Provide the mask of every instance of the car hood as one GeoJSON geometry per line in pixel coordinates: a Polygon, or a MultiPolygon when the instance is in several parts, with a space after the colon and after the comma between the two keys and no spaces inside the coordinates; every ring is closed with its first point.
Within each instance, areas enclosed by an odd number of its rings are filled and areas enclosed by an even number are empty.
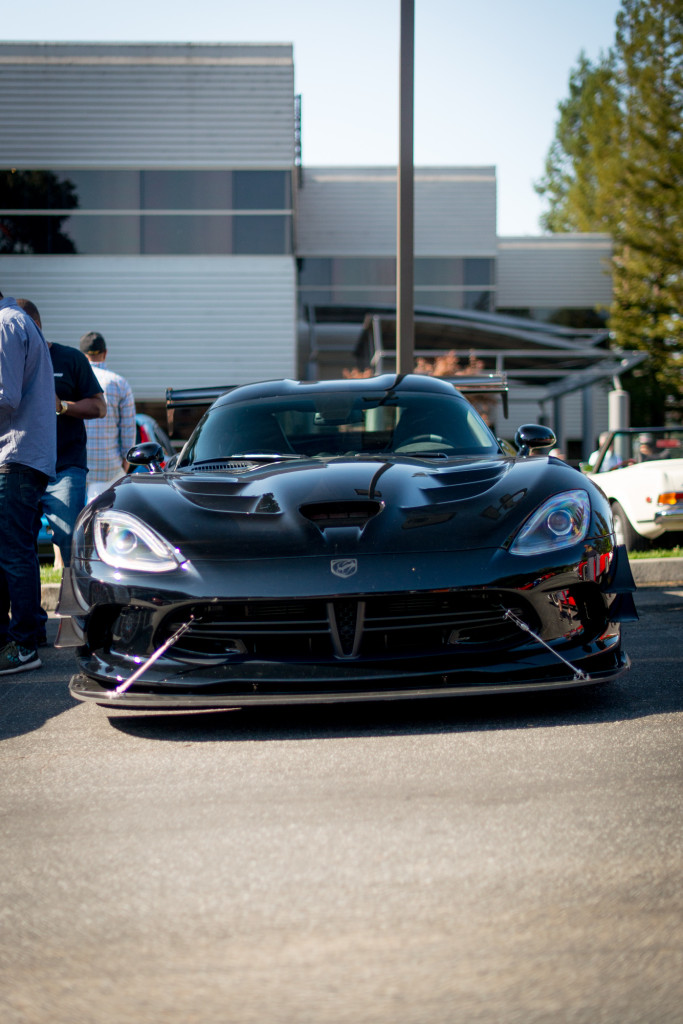
{"type": "Polygon", "coordinates": [[[579,472],[556,460],[543,457],[516,459],[501,457],[432,463],[425,459],[387,458],[341,458],[272,463],[238,472],[174,472],[126,477],[98,500],[96,508],[113,507],[139,516],[191,560],[249,557],[268,557],[365,552],[451,551],[501,547],[548,495],[575,488],[594,489],[579,472]]]}

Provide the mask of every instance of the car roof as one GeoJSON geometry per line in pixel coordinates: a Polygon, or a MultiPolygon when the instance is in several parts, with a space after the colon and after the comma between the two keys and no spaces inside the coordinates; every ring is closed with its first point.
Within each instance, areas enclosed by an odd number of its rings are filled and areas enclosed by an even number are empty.
{"type": "Polygon", "coordinates": [[[444,394],[454,397],[461,398],[452,383],[442,379],[420,374],[409,374],[403,375],[386,374],[368,378],[353,378],[318,381],[299,381],[290,379],[276,380],[238,386],[218,399],[214,405],[219,406],[268,397],[305,397],[342,391],[350,394],[373,395],[386,395],[390,393],[419,393],[444,394]]]}

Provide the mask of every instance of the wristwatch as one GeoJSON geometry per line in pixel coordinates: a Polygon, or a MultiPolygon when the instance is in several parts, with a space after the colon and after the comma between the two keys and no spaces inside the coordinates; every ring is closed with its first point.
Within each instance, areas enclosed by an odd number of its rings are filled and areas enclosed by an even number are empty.
{"type": "Polygon", "coordinates": [[[57,413],[57,415],[63,414],[67,411],[68,407],[68,403],[64,400],[61,400],[60,405],[60,407],[57,413]]]}

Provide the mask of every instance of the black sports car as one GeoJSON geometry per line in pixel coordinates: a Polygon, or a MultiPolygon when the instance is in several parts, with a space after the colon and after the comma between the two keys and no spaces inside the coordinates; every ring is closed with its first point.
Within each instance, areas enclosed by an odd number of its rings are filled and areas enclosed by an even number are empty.
{"type": "Polygon", "coordinates": [[[516,433],[517,453],[499,442],[461,390],[505,389],[504,383],[463,377],[451,381],[418,375],[319,382],[274,381],[233,388],[213,402],[179,455],[162,468],[163,452],[153,441],[130,450],[128,460],[151,471],[123,478],[84,509],[76,526],[71,569],[65,571],[58,611],[62,618],[57,646],[77,646],[78,672],[70,681],[73,696],[106,705],[160,709],[498,693],[564,687],[612,680],[630,664],[621,647],[620,623],[636,617],[631,593],[635,588],[624,547],[616,547],[609,503],[596,485],[566,463],[542,453],[556,444],[548,427],[526,425],[516,433]]]}

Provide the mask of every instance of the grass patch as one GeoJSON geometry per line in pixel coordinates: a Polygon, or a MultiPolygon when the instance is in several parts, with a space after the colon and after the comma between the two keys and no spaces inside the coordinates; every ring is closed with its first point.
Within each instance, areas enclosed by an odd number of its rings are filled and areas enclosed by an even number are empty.
{"type": "Polygon", "coordinates": [[[61,581],[62,570],[58,569],[51,565],[47,565],[41,564],[40,569],[40,578],[41,584],[54,583],[60,583],[61,581]]]}
{"type": "Polygon", "coordinates": [[[633,551],[629,552],[629,560],[642,559],[679,557],[683,557],[683,547],[679,545],[665,549],[657,549],[653,548],[645,551],[633,551]]]}

